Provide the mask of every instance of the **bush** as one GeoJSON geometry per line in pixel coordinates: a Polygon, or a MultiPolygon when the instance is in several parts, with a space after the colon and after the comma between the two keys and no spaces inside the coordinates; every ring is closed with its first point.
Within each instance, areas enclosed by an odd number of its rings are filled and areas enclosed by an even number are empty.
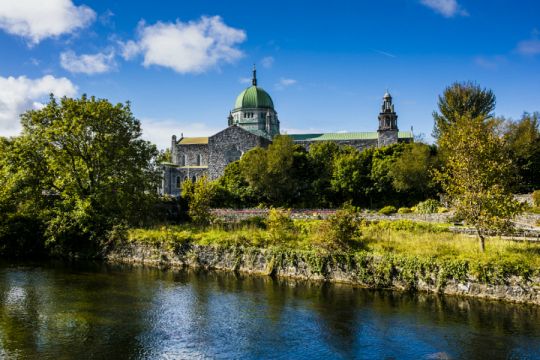
{"type": "Polygon", "coordinates": [[[396,209],[394,206],[386,206],[384,207],[378,211],[379,214],[386,215],[390,215],[396,213],[397,210],[396,209]]]}
{"type": "Polygon", "coordinates": [[[245,219],[240,220],[239,224],[241,228],[242,227],[249,227],[261,229],[266,229],[267,225],[266,220],[264,217],[260,216],[252,216],[245,219]]]}
{"type": "Polygon", "coordinates": [[[437,212],[438,213],[447,213],[449,210],[445,207],[438,207],[437,212]]]}
{"type": "Polygon", "coordinates": [[[398,209],[398,214],[407,214],[412,212],[413,211],[409,208],[405,207],[402,207],[398,209]]]}
{"type": "Polygon", "coordinates": [[[427,200],[419,203],[416,207],[416,212],[422,214],[427,214],[436,213],[441,205],[439,201],[433,199],[429,199],[427,200]]]}
{"type": "Polygon", "coordinates": [[[449,231],[449,224],[422,222],[402,219],[400,220],[394,220],[396,221],[388,220],[374,221],[365,225],[366,229],[390,230],[399,231],[405,231],[413,233],[440,233],[449,231]]]}
{"type": "Polygon", "coordinates": [[[216,193],[216,185],[205,176],[203,176],[194,182],[189,179],[182,183],[182,197],[186,199],[188,204],[188,215],[195,224],[202,225],[209,225],[212,221],[212,215],[210,211],[210,207],[212,200],[216,193]]]}
{"type": "Polygon", "coordinates": [[[540,207],[540,190],[535,190],[532,194],[533,203],[535,207],[540,207]]]}
{"type": "Polygon", "coordinates": [[[293,221],[290,216],[290,210],[271,208],[269,212],[268,217],[266,223],[270,240],[274,243],[281,243],[286,242],[292,239],[296,234],[296,228],[293,221]]]}
{"type": "Polygon", "coordinates": [[[343,210],[339,210],[333,215],[329,216],[327,220],[321,222],[321,224],[317,230],[314,241],[315,245],[327,251],[344,251],[350,249],[354,242],[358,240],[361,234],[360,227],[361,221],[357,215],[357,213],[349,209],[345,209],[343,210]]]}

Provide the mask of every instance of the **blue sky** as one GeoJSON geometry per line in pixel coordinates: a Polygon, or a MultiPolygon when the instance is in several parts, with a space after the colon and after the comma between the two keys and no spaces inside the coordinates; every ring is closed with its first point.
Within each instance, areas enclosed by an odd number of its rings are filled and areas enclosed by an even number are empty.
{"type": "Polygon", "coordinates": [[[430,140],[432,113],[436,108],[437,97],[451,82],[472,80],[493,90],[497,97],[496,114],[517,119],[524,111],[540,111],[540,1],[408,0],[346,1],[319,2],[298,0],[262,2],[205,0],[189,1],[143,1],[1,0],[0,12],[0,135],[14,135],[19,131],[18,114],[29,108],[39,107],[51,91],[59,95],[77,96],[84,93],[118,102],[131,101],[134,113],[142,121],[145,136],[163,148],[169,144],[171,134],[190,136],[209,135],[225,127],[236,96],[247,84],[253,62],[257,64],[260,85],[271,94],[281,121],[282,132],[375,131],[382,96],[387,87],[393,95],[400,129],[423,133],[430,140]]]}

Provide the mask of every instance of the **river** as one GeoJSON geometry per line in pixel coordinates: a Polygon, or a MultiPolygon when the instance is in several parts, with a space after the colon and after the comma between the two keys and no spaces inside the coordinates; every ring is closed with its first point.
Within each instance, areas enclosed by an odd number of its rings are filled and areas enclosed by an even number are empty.
{"type": "Polygon", "coordinates": [[[207,271],[181,270],[166,270],[95,263],[49,263],[0,264],[0,357],[12,359],[348,359],[540,359],[540,306],[520,305],[455,297],[368,290],[345,285],[257,277],[207,271]]]}

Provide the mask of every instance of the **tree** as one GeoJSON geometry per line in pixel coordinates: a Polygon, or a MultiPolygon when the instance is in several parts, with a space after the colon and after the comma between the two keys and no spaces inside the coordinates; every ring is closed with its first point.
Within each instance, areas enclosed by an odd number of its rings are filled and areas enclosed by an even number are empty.
{"type": "Polygon", "coordinates": [[[159,163],[171,163],[172,161],[172,157],[171,150],[172,149],[168,148],[165,150],[160,151],[156,161],[159,163]]]}
{"type": "Polygon", "coordinates": [[[396,192],[393,186],[391,172],[397,160],[402,154],[405,144],[401,143],[375,149],[373,151],[371,170],[370,177],[373,186],[370,193],[370,206],[375,197],[377,205],[397,204],[401,202],[400,194],[396,192]]]}
{"type": "Polygon", "coordinates": [[[210,211],[211,204],[216,193],[216,184],[210,181],[206,176],[202,176],[194,182],[189,179],[182,183],[182,196],[187,200],[188,206],[188,214],[194,223],[200,225],[209,225],[212,219],[210,211]]]}
{"type": "Polygon", "coordinates": [[[240,169],[242,175],[253,189],[257,195],[266,200],[271,204],[277,206],[297,204],[303,201],[310,186],[310,173],[306,149],[300,145],[294,144],[290,137],[285,135],[279,135],[273,138],[273,142],[267,149],[255,148],[246,153],[240,160],[240,169]]]}
{"type": "Polygon", "coordinates": [[[513,171],[513,164],[505,148],[504,140],[497,135],[493,122],[487,121],[484,116],[473,117],[467,115],[456,118],[445,130],[439,140],[439,144],[446,154],[446,160],[442,170],[437,172],[437,177],[456,211],[456,215],[475,228],[479,239],[481,252],[485,250],[485,236],[489,233],[495,231],[499,232],[508,230],[512,228],[511,219],[520,212],[521,206],[513,197],[509,189],[512,179],[513,171]]]}
{"type": "Polygon", "coordinates": [[[132,115],[129,103],[114,105],[103,99],[88,98],[84,95],[79,99],[62,98],[58,103],[51,94],[50,102],[42,109],[29,111],[21,115],[22,135],[13,141],[9,156],[9,166],[6,171],[7,177],[0,180],[7,183],[7,189],[19,212],[31,206],[45,222],[45,234],[48,244],[60,246],[67,250],[79,250],[89,246],[95,248],[113,226],[120,223],[139,224],[149,217],[156,199],[160,173],[155,161],[158,153],[154,145],[141,139],[140,122],[132,115]]]}
{"type": "Polygon", "coordinates": [[[395,190],[402,194],[407,194],[408,199],[415,202],[436,195],[436,185],[434,181],[432,173],[437,168],[438,164],[436,148],[422,143],[407,144],[403,152],[397,159],[389,170],[389,174],[392,179],[392,184],[395,190]]]}
{"type": "Polygon", "coordinates": [[[373,151],[370,149],[360,152],[354,148],[350,147],[346,147],[341,154],[336,157],[334,161],[332,178],[331,183],[332,189],[336,194],[341,203],[350,202],[355,205],[359,205],[363,204],[367,194],[370,194],[373,186],[372,182],[369,176],[371,171],[372,163],[372,157],[373,151]]]}
{"type": "Polygon", "coordinates": [[[313,176],[312,189],[314,199],[316,199],[314,206],[331,207],[336,205],[336,195],[332,186],[332,179],[334,171],[334,166],[336,158],[342,153],[342,149],[336,143],[324,141],[322,142],[312,144],[309,149],[308,156],[313,171],[316,176],[313,176]]]}
{"type": "Polygon", "coordinates": [[[435,122],[434,126],[433,137],[437,139],[453,124],[462,116],[468,116],[471,118],[483,117],[485,119],[492,118],[495,107],[496,98],[493,92],[488,89],[483,89],[477,84],[470,82],[455,83],[445,89],[442,96],[439,96],[438,103],[439,112],[434,112],[433,115],[435,122]]]}
{"type": "Polygon", "coordinates": [[[524,113],[521,119],[517,121],[505,121],[506,128],[504,131],[504,136],[510,152],[516,164],[518,175],[518,180],[514,187],[517,192],[530,192],[540,188],[540,134],[539,121],[540,113],[537,112],[532,114],[524,113]]]}
{"type": "Polygon", "coordinates": [[[222,176],[217,181],[217,191],[214,201],[215,205],[219,207],[231,207],[236,208],[253,206],[257,205],[259,199],[254,190],[249,184],[242,174],[240,166],[240,161],[235,161],[227,165],[222,176]]]}

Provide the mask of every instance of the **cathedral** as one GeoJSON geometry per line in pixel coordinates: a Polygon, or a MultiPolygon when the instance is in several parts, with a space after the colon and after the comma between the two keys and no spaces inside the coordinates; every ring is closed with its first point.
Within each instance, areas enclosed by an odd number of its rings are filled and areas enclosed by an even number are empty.
{"type": "MultiPolygon", "coordinates": [[[[221,131],[209,137],[184,137],[182,133],[178,139],[174,134],[171,141],[171,163],[163,163],[163,177],[161,189],[162,194],[179,196],[182,181],[189,179],[194,180],[206,174],[211,180],[220,177],[228,164],[239,159],[246,152],[255,147],[266,147],[271,143],[274,136],[280,134],[280,122],[271,97],[265,90],[258,86],[255,67],[253,70],[252,85],[240,93],[236,99],[234,107],[230,112],[228,118],[228,127],[221,131]]],[[[384,95],[380,113],[378,117],[378,130],[373,132],[322,133],[310,134],[288,134],[294,142],[302,145],[309,149],[311,144],[323,141],[331,141],[339,144],[352,146],[360,150],[372,147],[380,147],[400,142],[413,142],[412,132],[402,132],[398,130],[397,121],[398,117],[394,109],[391,96],[387,91],[384,95]]]]}

